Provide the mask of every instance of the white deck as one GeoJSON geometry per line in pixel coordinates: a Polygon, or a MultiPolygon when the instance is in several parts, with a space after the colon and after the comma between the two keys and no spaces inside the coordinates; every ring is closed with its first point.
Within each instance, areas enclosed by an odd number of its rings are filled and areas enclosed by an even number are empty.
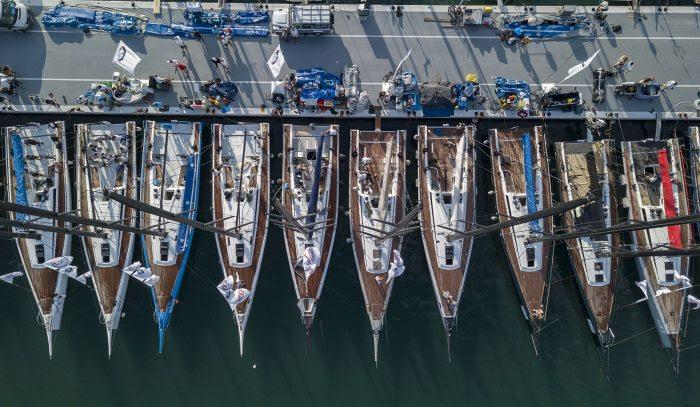
{"type": "MultiPolygon", "coordinates": [[[[303,217],[308,214],[308,208],[314,177],[315,158],[317,151],[317,143],[321,135],[329,130],[331,126],[317,126],[308,132],[293,126],[290,136],[291,139],[289,145],[291,149],[287,153],[287,162],[289,163],[290,181],[288,188],[294,198],[292,202],[292,215],[299,220],[302,225],[309,224],[313,218],[309,217],[305,219],[303,217]]],[[[313,221],[317,224],[316,229],[310,237],[303,233],[294,231],[296,251],[300,256],[308,246],[312,245],[318,249],[322,250],[326,233],[324,226],[328,218],[328,207],[330,199],[331,184],[334,180],[333,177],[326,176],[337,163],[332,163],[333,157],[331,149],[335,147],[336,139],[326,134],[321,156],[322,160],[321,175],[316,215],[313,221]]]]}
{"type": "MultiPolygon", "coordinates": [[[[429,162],[429,154],[434,154],[430,150],[421,156],[424,162],[424,168],[429,168],[426,174],[429,197],[430,213],[432,217],[432,227],[429,232],[433,235],[434,251],[439,267],[443,269],[459,269],[463,267],[462,262],[469,260],[464,256],[453,254],[462,254],[464,239],[447,240],[448,235],[454,234],[449,229],[465,232],[468,228],[463,220],[466,216],[468,202],[467,195],[468,185],[467,181],[469,156],[467,134],[467,128],[464,133],[459,140],[456,147],[456,155],[453,169],[449,183],[452,187],[448,190],[442,190],[439,178],[439,169],[430,167],[429,162]],[[452,254],[447,261],[446,251],[448,246],[452,249],[452,254]]],[[[427,131],[426,144],[420,147],[428,150],[432,145],[429,141],[442,138],[427,131]]],[[[437,161],[442,157],[436,157],[437,161]]]]}
{"type": "Polygon", "coordinates": [[[221,189],[223,193],[219,204],[223,208],[224,230],[234,229],[240,233],[240,238],[226,237],[228,265],[234,267],[244,267],[251,266],[253,261],[253,251],[257,234],[258,210],[260,203],[260,188],[262,181],[262,167],[267,158],[262,156],[263,152],[260,136],[260,124],[242,124],[238,125],[225,125],[222,129],[222,149],[214,154],[219,155],[223,167],[213,169],[220,174],[221,189]]]}
{"type": "Polygon", "coordinates": [[[363,132],[359,133],[357,149],[359,155],[357,172],[358,176],[358,185],[353,185],[357,193],[360,217],[359,222],[362,227],[360,230],[367,232],[361,234],[363,250],[362,257],[367,272],[381,274],[389,271],[392,254],[393,239],[386,239],[378,244],[375,238],[367,234],[380,236],[394,228],[391,224],[397,222],[396,205],[397,201],[403,192],[398,190],[400,168],[397,158],[397,154],[400,150],[400,134],[397,130],[389,143],[362,139],[363,132]],[[381,162],[373,162],[377,158],[363,155],[366,146],[370,146],[374,143],[387,144],[386,154],[381,162]],[[381,168],[381,174],[372,171],[370,167],[381,168]],[[363,159],[367,163],[363,165],[363,159]]]}
{"type": "MultiPolygon", "coordinates": [[[[196,141],[192,123],[175,122],[173,123],[154,123],[154,132],[147,132],[146,143],[150,148],[144,152],[145,166],[152,166],[146,178],[141,181],[149,184],[151,193],[143,198],[144,203],[154,206],[175,214],[189,215],[183,212],[183,207],[188,206],[184,196],[186,175],[188,168],[188,157],[199,155],[195,149],[196,141]]],[[[154,216],[150,216],[154,222],[142,226],[149,227],[161,223],[160,228],[167,232],[167,237],[163,239],[148,239],[152,245],[151,249],[154,256],[148,261],[155,265],[166,266],[175,265],[178,256],[177,249],[177,237],[180,225],[179,223],[154,216]]],[[[199,171],[199,159],[194,160],[195,172],[199,171]]],[[[195,189],[199,186],[196,183],[197,175],[193,179],[195,189]]]]}

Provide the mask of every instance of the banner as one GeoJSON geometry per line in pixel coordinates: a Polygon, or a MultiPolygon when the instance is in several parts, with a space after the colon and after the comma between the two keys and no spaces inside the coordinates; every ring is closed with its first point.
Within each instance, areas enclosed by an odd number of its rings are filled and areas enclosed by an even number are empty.
{"type": "Polygon", "coordinates": [[[141,60],[141,58],[122,41],[120,41],[114,55],[113,62],[132,75],[134,75],[134,70],[141,60]]]}
{"type": "Polygon", "coordinates": [[[267,65],[271,72],[274,78],[278,77],[285,62],[285,59],[281,49],[280,45],[278,45],[275,50],[267,61],[267,65]]]}

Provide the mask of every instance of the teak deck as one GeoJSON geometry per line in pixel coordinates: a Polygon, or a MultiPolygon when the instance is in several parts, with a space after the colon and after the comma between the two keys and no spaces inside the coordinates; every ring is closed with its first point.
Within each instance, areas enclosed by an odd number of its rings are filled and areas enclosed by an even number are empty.
{"type": "MultiPolygon", "coordinates": [[[[392,172],[399,171],[396,189],[398,193],[393,219],[389,218],[385,222],[398,223],[405,215],[405,156],[406,131],[367,131],[351,130],[350,145],[351,154],[349,183],[350,229],[354,255],[368,315],[375,331],[381,328],[393,286],[393,280],[386,286],[380,286],[374,278],[379,274],[368,271],[365,259],[366,251],[374,248],[365,248],[361,225],[361,218],[359,197],[357,192],[359,187],[358,174],[360,161],[364,156],[372,159],[371,163],[367,166],[369,175],[366,180],[368,188],[372,190],[374,195],[379,195],[382,188],[381,182],[384,170],[384,162],[389,144],[392,139],[397,140],[393,145],[396,151],[392,156],[393,167],[392,172]]],[[[390,238],[391,244],[390,257],[393,250],[401,250],[402,236],[390,238]]],[[[383,229],[388,225],[377,222],[374,227],[383,229]]],[[[388,261],[381,267],[388,270],[388,261]]]]}
{"type": "MultiPolygon", "coordinates": [[[[590,193],[598,197],[597,201],[585,207],[563,213],[563,224],[567,233],[577,231],[581,228],[600,229],[615,225],[617,221],[616,177],[613,165],[612,139],[592,142],[556,143],[556,158],[559,171],[560,202],[566,202],[584,197],[590,193]],[[607,171],[609,193],[604,194],[602,185],[607,171]],[[608,226],[604,210],[609,211],[610,223],[608,226]]],[[[619,262],[617,257],[600,257],[596,254],[594,258],[587,258],[582,248],[583,243],[581,238],[565,240],[578,284],[584,299],[590,320],[603,345],[611,338],[609,334],[609,324],[611,316],[619,262]],[[596,285],[590,284],[586,265],[594,260],[609,261],[609,278],[606,284],[596,285]]],[[[605,243],[611,243],[609,249],[616,251],[620,245],[620,233],[603,236],[605,243]]]]}
{"type": "MultiPolygon", "coordinates": [[[[675,203],[679,216],[689,215],[685,162],[677,138],[660,141],[625,142],[622,146],[625,173],[623,179],[627,188],[625,203],[629,210],[629,219],[637,221],[653,220],[647,217],[644,206],[659,208],[663,219],[667,217],[663,199],[663,190],[660,173],[659,154],[660,150],[666,150],[671,172],[671,185],[677,187],[675,203]]],[[[678,280],[663,285],[658,282],[657,276],[663,277],[667,274],[666,262],[678,261],[673,266],[673,270],[684,276],[688,275],[691,258],[687,256],[636,257],[641,279],[647,280],[648,296],[648,303],[664,346],[678,350],[680,346],[682,327],[682,317],[685,306],[685,297],[688,291],[678,280]],[[663,287],[670,289],[671,293],[659,295],[654,294],[663,287]],[[663,268],[656,262],[660,260],[665,264],[663,268]]],[[[642,250],[658,249],[660,244],[668,244],[667,227],[640,230],[632,232],[636,247],[642,250]]],[[[693,242],[691,224],[679,225],[681,236],[681,248],[686,248],[693,242]]]]}
{"type": "MultiPolygon", "coordinates": [[[[551,189],[546,140],[541,126],[530,128],[522,128],[504,131],[505,130],[490,129],[490,144],[492,164],[492,173],[497,207],[500,223],[509,219],[509,204],[506,200],[506,192],[502,186],[501,179],[505,179],[506,185],[510,185],[514,192],[521,193],[526,193],[526,183],[523,162],[524,153],[521,136],[529,132],[531,136],[533,159],[539,152],[542,178],[542,209],[551,208],[551,189]],[[535,151],[538,145],[540,150],[535,151]]],[[[525,238],[516,235],[514,227],[500,231],[520,298],[527,312],[526,317],[535,331],[539,330],[538,325],[546,315],[543,300],[546,282],[550,266],[551,248],[551,242],[542,242],[542,259],[540,271],[523,271],[520,267],[520,261],[515,242],[516,238],[525,238]]],[[[543,232],[551,234],[553,230],[553,217],[545,217],[543,221],[543,232]]]]}
{"type": "MultiPolygon", "coordinates": [[[[20,137],[24,156],[22,160],[25,166],[24,176],[28,205],[61,213],[71,211],[71,187],[66,157],[66,142],[63,122],[56,122],[45,125],[6,128],[6,169],[8,201],[17,203],[17,180],[15,176],[15,169],[12,138],[15,133],[20,137]],[[36,198],[43,190],[48,187],[47,200],[41,202],[36,198]],[[29,139],[41,144],[31,146],[29,139]],[[54,185],[46,185],[48,178],[54,185]]],[[[66,275],[42,266],[41,263],[57,257],[70,255],[70,236],[45,231],[40,233],[41,240],[22,238],[15,239],[23,266],[36,302],[43,317],[48,331],[59,329],[67,281],[66,275]],[[43,260],[38,259],[33,250],[39,243],[43,244],[44,250],[43,260]],[[56,310],[51,310],[55,302],[56,310]]],[[[66,223],[59,220],[37,219],[37,223],[57,227],[71,227],[66,223]]],[[[10,219],[35,219],[24,215],[10,212],[10,219]]]]}
{"type": "Polygon", "coordinates": [[[454,254],[455,267],[442,267],[438,257],[445,259],[445,253],[438,253],[437,243],[446,243],[451,231],[440,227],[445,226],[464,232],[475,229],[476,201],[475,170],[476,150],[474,146],[475,127],[471,126],[463,127],[434,127],[420,126],[418,130],[418,183],[419,199],[422,204],[421,214],[423,242],[436,297],[445,326],[449,329],[457,316],[457,309],[462,293],[468,270],[473,243],[473,237],[461,238],[461,252],[454,254]],[[436,211],[445,211],[440,203],[444,198],[431,199],[431,189],[437,194],[452,193],[456,175],[458,147],[461,137],[466,134],[466,140],[463,166],[465,174],[462,183],[466,192],[459,197],[451,196],[450,218],[455,205],[463,205],[464,209],[456,220],[456,224],[435,224],[436,211]],[[428,184],[429,180],[434,182],[432,188],[428,184]]]}
{"type": "MultiPolygon", "coordinates": [[[[258,196],[256,222],[248,227],[254,236],[249,244],[253,246],[252,257],[248,266],[242,267],[231,264],[228,260],[232,254],[229,249],[235,247],[235,243],[229,244],[231,238],[222,234],[215,235],[220,261],[225,276],[229,275],[240,279],[242,286],[250,290],[251,295],[248,299],[237,305],[235,313],[243,317],[241,322],[238,317],[239,330],[243,328],[251,307],[254,295],[266,240],[268,225],[268,216],[270,204],[269,145],[269,124],[263,123],[256,127],[255,133],[245,137],[255,137],[256,132],[260,137],[259,169],[260,185],[256,185],[256,178],[251,178],[248,187],[258,189],[258,196]]],[[[213,215],[216,227],[225,230],[236,225],[236,217],[228,217],[224,214],[225,210],[224,188],[236,188],[234,173],[240,176],[240,163],[235,159],[236,168],[232,168],[230,161],[226,161],[222,156],[224,149],[224,143],[231,142],[225,135],[238,125],[227,125],[213,124],[213,169],[212,174],[213,184],[213,215]]],[[[236,135],[237,138],[243,138],[243,135],[236,135]]],[[[251,127],[254,125],[242,124],[251,127]]]]}
{"type": "MultiPolygon", "coordinates": [[[[94,159],[103,153],[108,155],[119,153],[116,143],[105,140],[95,141],[91,130],[95,128],[102,135],[107,134],[122,135],[113,133],[111,125],[96,124],[92,125],[82,124],[77,126],[76,149],[79,164],[77,171],[78,209],[82,217],[120,223],[129,226],[136,226],[136,211],[131,207],[109,200],[110,210],[104,212],[97,208],[94,212],[89,209],[89,200],[96,201],[98,205],[103,204],[101,190],[108,189],[113,191],[117,188],[123,188],[123,195],[132,199],[137,199],[136,179],[136,122],[126,122],[124,135],[128,137],[128,149],[124,154],[128,160],[124,165],[127,171],[122,171],[121,176],[117,176],[118,166],[117,162],[111,162],[107,167],[99,166],[94,159]],[[100,150],[92,152],[85,144],[95,143],[100,150]],[[91,180],[93,192],[88,191],[91,180]],[[106,171],[101,178],[99,171],[106,171]],[[87,174],[88,164],[92,172],[87,174]]],[[[103,314],[110,315],[114,310],[120,314],[128,278],[121,270],[132,262],[134,234],[114,230],[108,231],[111,235],[108,240],[111,246],[117,245],[118,262],[111,266],[99,266],[96,257],[100,251],[99,246],[105,240],[82,236],[83,247],[95,287],[96,294],[103,314]],[[119,286],[123,284],[124,286],[121,292],[119,286]]],[[[84,226],[85,230],[94,231],[100,228],[84,226]]],[[[119,315],[114,319],[118,321],[119,315]]]]}

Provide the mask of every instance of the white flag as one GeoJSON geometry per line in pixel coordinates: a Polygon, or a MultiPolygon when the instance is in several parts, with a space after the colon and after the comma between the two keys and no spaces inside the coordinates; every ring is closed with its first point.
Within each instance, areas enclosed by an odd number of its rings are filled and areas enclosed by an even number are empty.
{"type": "Polygon", "coordinates": [[[159,276],[152,275],[150,268],[143,267],[138,261],[128,266],[122,270],[125,274],[126,273],[134,278],[152,288],[159,280],[159,276]]]}
{"type": "Polygon", "coordinates": [[[321,254],[318,248],[314,247],[307,247],[304,251],[302,262],[303,267],[306,281],[308,280],[320,263],[321,259],[320,260],[321,254]]]}
{"type": "Polygon", "coordinates": [[[278,77],[281,71],[282,67],[285,63],[285,59],[283,54],[281,50],[281,46],[279,44],[275,50],[267,61],[267,65],[271,72],[274,78],[278,77]]]}
{"type": "Polygon", "coordinates": [[[12,272],[7,274],[1,275],[0,276],[0,280],[10,284],[14,284],[13,283],[14,278],[19,277],[23,275],[23,272],[19,271],[15,271],[17,272],[12,272]]]}
{"type": "Polygon", "coordinates": [[[692,310],[700,308],[700,300],[697,298],[691,295],[688,295],[687,300],[689,304],[692,304],[690,309],[692,310]]]}
{"type": "Polygon", "coordinates": [[[225,299],[229,305],[232,310],[235,310],[236,305],[240,304],[248,298],[249,298],[251,294],[249,290],[244,288],[238,288],[234,290],[234,280],[233,276],[229,275],[216,287],[220,293],[225,299]]]}
{"type": "Polygon", "coordinates": [[[635,302],[636,303],[644,301],[648,299],[647,287],[647,283],[646,279],[641,281],[637,282],[634,283],[640,288],[641,292],[642,290],[643,298],[635,302]]]}
{"type": "Polygon", "coordinates": [[[587,68],[592,62],[596,57],[600,51],[601,50],[597,50],[590,58],[585,61],[581,63],[576,65],[568,70],[568,76],[566,77],[561,81],[559,83],[563,82],[580,72],[587,68]]]}
{"type": "Polygon", "coordinates": [[[70,266],[72,264],[73,258],[72,256],[63,256],[51,259],[43,263],[42,266],[49,268],[53,270],[60,271],[60,269],[70,266]]]}
{"type": "Polygon", "coordinates": [[[87,285],[87,278],[92,278],[92,272],[86,272],[79,276],[75,278],[75,279],[83,284],[87,285]]]}
{"type": "Polygon", "coordinates": [[[386,285],[393,279],[402,275],[405,270],[404,262],[398,250],[393,250],[393,259],[390,264],[390,267],[387,273],[387,278],[383,285],[386,285]]]}
{"type": "Polygon", "coordinates": [[[133,75],[136,67],[142,59],[122,41],[120,41],[114,55],[113,62],[122,68],[127,72],[133,75]]]}

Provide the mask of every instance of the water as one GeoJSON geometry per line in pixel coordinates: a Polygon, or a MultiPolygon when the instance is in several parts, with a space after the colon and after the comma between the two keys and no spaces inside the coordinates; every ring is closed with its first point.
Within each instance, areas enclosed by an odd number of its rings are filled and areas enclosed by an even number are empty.
{"type": "MultiPolygon", "coordinates": [[[[62,327],[55,340],[54,360],[48,360],[45,335],[35,320],[35,307],[28,291],[7,285],[0,285],[0,406],[51,404],[56,405],[210,405],[222,402],[233,405],[338,405],[342,406],[447,405],[641,405],[690,405],[700,394],[694,385],[699,381],[700,347],[681,353],[681,377],[676,377],[653,330],[612,348],[610,380],[604,378],[582,306],[563,245],[558,245],[553,280],[564,280],[552,286],[547,328],[542,332],[540,358],[535,357],[498,236],[477,238],[459,315],[459,325],[452,341],[453,363],[447,361],[445,339],[418,233],[405,237],[403,253],[408,267],[406,273],[396,282],[380,344],[379,368],[374,367],[371,334],[349,244],[347,218],[341,214],[334,253],[311,337],[307,337],[300,321],[280,230],[271,228],[258,287],[247,332],[244,358],[239,357],[237,332],[227,306],[214,287],[221,278],[213,237],[196,231],[183,292],[167,335],[164,355],[157,354],[157,333],[146,288],[131,281],[112,359],[107,360],[104,328],[98,321],[98,312],[93,293],[75,283],[69,286],[62,327]]],[[[653,326],[646,304],[641,304],[616,313],[612,326],[619,342],[653,326]]],[[[480,153],[478,214],[485,224],[495,208],[493,199],[485,193],[490,189],[489,158],[480,153]]],[[[641,295],[632,285],[637,276],[632,262],[625,262],[616,300],[617,305],[629,304],[641,295]]],[[[569,123],[550,123],[549,137],[577,139],[581,126],[569,123]]],[[[3,274],[20,268],[14,244],[0,241],[0,255],[7,262],[3,274]]],[[[203,173],[199,220],[209,220],[210,185],[207,171],[203,173]]],[[[654,123],[625,125],[625,137],[642,138],[653,134],[654,123]]],[[[699,314],[691,314],[685,347],[700,343],[699,314]]],[[[272,151],[281,151],[281,125],[272,125],[272,151]]],[[[385,128],[404,126],[414,135],[416,122],[385,122],[385,128]]],[[[349,124],[341,121],[342,151],[347,152],[349,124]]],[[[79,266],[84,262],[78,240],[74,240],[73,253],[79,266]]],[[[478,137],[482,141],[488,126],[505,126],[501,121],[481,124],[478,137]]],[[[280,174],[281,159],[273,159],[272,174],[280,174]]],[[[372,128],[370,121],[357,121],[352,127],[372,128]]],[[[347,206],[347,192],[342,192],[340,205],[347,206]]],[[[414,162],[407,179],[416,179],[414,162]]],[[[341,180],[347,172],[347,162],[342,162],[341,180]]],[[[410,182],[410,195],[415,199],[415,184],[410,182]]],[[[415,151],[415,141],[410,140],[409,151],[415,151]]],[[[4,118],[5,123],[25,117],[4,118]]],[[[345,179],[341,191],[348,191],[345,179]]]]}

